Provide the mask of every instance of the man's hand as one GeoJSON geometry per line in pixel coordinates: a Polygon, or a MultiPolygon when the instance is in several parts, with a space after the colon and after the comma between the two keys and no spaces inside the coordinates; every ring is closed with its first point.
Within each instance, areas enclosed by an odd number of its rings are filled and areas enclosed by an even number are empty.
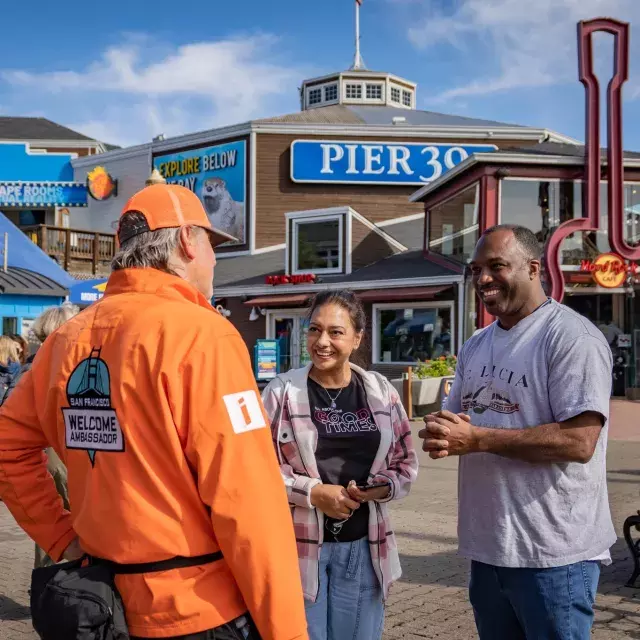
{"type": "Polygon", "coordinates": [[[312,506],[319,508],[326,515],[334,519],[347,519],[355,509],[359,508],[360,504],[352,499],[346,489],[340,485],[318,484],[312,488],[310,497],[312,506]]]}
{"type": "Polygon", "coordinates": [[[62,555],[62,559],[69,561],[73,561],[81,558],[86,554],[83,550],[80,545],[79,539],[76,537],[69,545],[65,550],[62,555]]]}
{"type": "Polygon", "coordinates": [[[356,483],[353,479],[346,488],[351,498],[360,503],[365,503],[369,501],[381,500],[387,498],[391,489],[390,485],[364,490],[360,490],[356,485],[356,483]]]}
{"type": "Polygon", "coordinates": [[[431,459],[438,459],[453,455],[462,455],[472,452],[475,447],[475,439],[469,415],[463,414],[456,414],[443,410],[425,417],[425,428],[419,432],[419,437],[423,439],[423,450],[429,452],[431,459]]]}

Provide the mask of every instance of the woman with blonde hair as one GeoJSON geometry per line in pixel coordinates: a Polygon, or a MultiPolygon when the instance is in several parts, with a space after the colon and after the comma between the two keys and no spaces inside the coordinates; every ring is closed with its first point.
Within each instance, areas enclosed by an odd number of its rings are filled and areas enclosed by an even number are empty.
{"type": "Polygon", "coordinates": [[[14,380],[19,376],[21,367],[20,358],[20,347],[18,343],[9,336],[2,335],[0,338],[0,403],[1,405],[13,387],[14,380]]]}
{"type": "MultiPolygon", "coordinates": [[[[60,306],[47,309],[36,319],[32,328],[33,333],[41,344],[63,324],[80,312],[77,306],[66,303],[60,306]]],[[[59,494],[62,498],[66,510],[70,509],[67,486],[67,471],[66,467],[52,448],[47,448],[45,452],[48,459],[47,467],[55,482],[59,494]]],[[[26,361],[18,373],[14,375],[4,397],[5,399],[18,383],[21,376],[30,369],[35,355],[31,355],[26,361]]],[[[35,556],[35,568],[52,565],[54,561],[47,555],[45,551],[36,545],[35,556]]],[[[5,337],[16,346],[16,353],[19,348],[17,343],[10,338],[5,337]]],[[[0,359],[2,354],[0,346],[0,359]]]]}

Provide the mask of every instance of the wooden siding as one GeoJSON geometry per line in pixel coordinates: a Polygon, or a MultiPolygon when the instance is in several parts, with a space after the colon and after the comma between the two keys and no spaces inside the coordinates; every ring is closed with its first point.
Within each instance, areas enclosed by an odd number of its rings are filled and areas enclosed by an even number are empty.
{"type": "Polygon", "coordinates": [[[378,233],[368,227],[357,219],[352,218],[352,268],[355,270],[366,266],[397,253],[398,249],[390,245],[387,240],[378,233]]]}

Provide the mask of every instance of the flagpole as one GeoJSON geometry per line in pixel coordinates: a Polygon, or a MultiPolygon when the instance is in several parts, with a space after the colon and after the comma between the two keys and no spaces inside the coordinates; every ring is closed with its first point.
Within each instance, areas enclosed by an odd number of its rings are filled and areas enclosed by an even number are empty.
{"type": "Polygon", "coordinates": [[[354,70],[359,70],[364,68],[364,64],[361,56],[360,49],[360,27],[359,12],[360,8],[361,0],[355,0],[355,53],[354,62],[352,68],[354,70]]]}

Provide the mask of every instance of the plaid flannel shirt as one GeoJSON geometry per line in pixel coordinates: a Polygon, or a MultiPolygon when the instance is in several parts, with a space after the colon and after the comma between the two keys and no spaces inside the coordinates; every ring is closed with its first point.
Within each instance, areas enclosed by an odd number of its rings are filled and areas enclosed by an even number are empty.
{"type": "MultiPolygon", "coordinates": [[[[311,365],[277,376],[263,391],[262,400],[271,421],[272,434],[290,504],[296,537],[304,595],[311,601],[316,601],[319,585],[319,560],[324,528],[324,514],[311,505],[310,494],[313,487],[321,483],[315,457],[318,434],[312,419],[307,387],[307,379],[311,365]]],[[[391,486],[389,496],[383,500],[369,502],[369,542],[374,569],[387,599],[391,584],[402,575],[395,537],[392,530],[386,502],[406,496],[417,476],[418,460],[412,441],[410,424],[397,392],[386,378],[374,372],[368,372],[352,364],[351,368],[362,377],[370,410],[381,434],[381,442],[369,475],[370,482],[389,482],[391,486]]]]}

